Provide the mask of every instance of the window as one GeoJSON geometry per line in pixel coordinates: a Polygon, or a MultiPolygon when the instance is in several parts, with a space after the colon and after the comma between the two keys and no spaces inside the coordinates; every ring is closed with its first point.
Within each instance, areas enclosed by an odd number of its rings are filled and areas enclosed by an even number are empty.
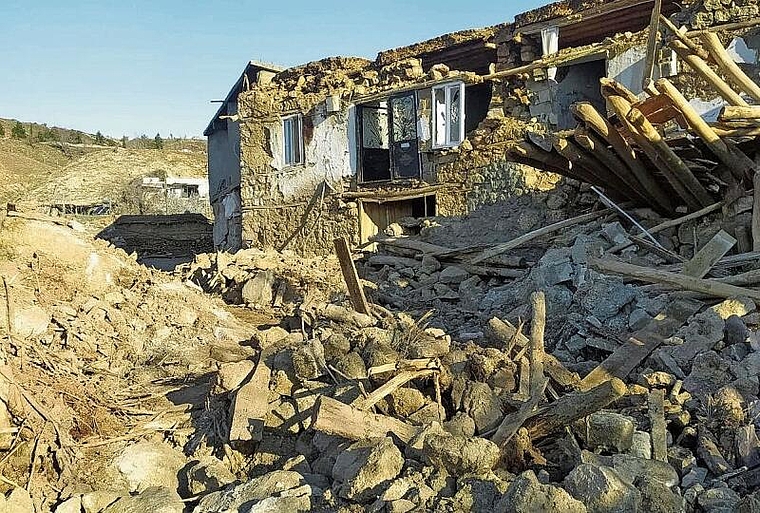
{"type": "Polygon", "coordinates": [[[299,114],[282,119],[283,121],[284,161],[286,165],[298,165],[304,163],[303,132],[302,129],[302,116],[299,114]]]}
{"type": "Polygon", "coordinates": [[[433,111],[434,148],[452,147],[461,144],[464,138],[464,83],[451,83],[432,87],[433,105],[433,111]]]}
{"type": "Polygon", "coordinates": [[[190,198],[199,197],[199,186],[190,184],[181,184],[181,198],[190,198]]]}

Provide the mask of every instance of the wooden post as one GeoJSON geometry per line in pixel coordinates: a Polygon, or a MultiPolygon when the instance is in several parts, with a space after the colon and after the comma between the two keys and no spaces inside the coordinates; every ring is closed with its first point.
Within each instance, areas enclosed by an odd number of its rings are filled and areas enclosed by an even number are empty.
{"type": "Polygon", "coordinates": [[[385,437],[391,432],[407,444],[418,432],[417,428],[394,418],[369,412],[352,407],[327,396],[320,396],[315,403],[312,418],[312,427],[316,430],[331,435],[339,436],[351,440],[360,440],[375,437],[385,437]]]}
{"type": "Polygon", "coordinates": [[[748,120],[760,120],[760,106],[756,106],[751,106],[746,107],[736,106],[723,106],[717,120],[721,121],[748,120]]]}
{"type": "Polygon", "coordinates": [[[677,179],[681,182],[703,207],[711,205],[714,201],[694,175],[690,169],[667,144],[660,134],[641,112],[637,108],[632,108],[628,114],[627,119],[652,145],[675,175],[677,179]]]}
{"type": "Polygon", "coordinates": [[[646,89],[653,78],[654,72],[654,67],[657,55],[657,45],[659,33],[659,21],[661,10],[662,0],[655,0],[650,20],[646,54],[644,68],[644,72],[642,84],[642,89],[646,89]]]}
{"type": "Polygon", "coordinates": [[[703,119],[674,85],[668,80],[663,78],[656,82],[657,89],[670,98],[674,105],[684,116],[691,127],[717,157],[727,166],[734,176],[741,180],[744,177],[752,176],[755,168],[754,162],[738,150],[731,151],[728,146],[703,119]]]}
{"type": "Polygon", "coordinates": [[[671,48],[674,49],[681,59],[685,61],[690,67],[715,88],[722,98],[732,105],[743,106],[748,106],[747,102],[743,100],[739,94],[735,91],[724,81],[720,77],[716,72],[712,70],[706,62],[698,56],[692,53],[686,45],[680,41],[675,40],[670,43],[671,48]]]}
{"type": "Polygon", "coordinates": [[[610,379],[615,378],[623,379],[642,361],[658,347],[666,337],[670,336],[685,323],[688,318],[700,309],[702,303],[693,300],[679,299],[669,304],[664,311],[652,320],[648,325],[634,333],[625,344],[621,345],[617,349],[582,380],[579,386],[579,390],[588,390],[610,379]]]}
{"type": "Polygon", "coordinates": [[[344,279],[347,285],[352,303],[357,312],[367,315],[372,315],[362,286],[360,282],[356,268],[352,258],[348,242],[345,237],[341,237],[334,240],[337,256],[339,260],[344,279]]]}
{"type": "Polygon", "coordinates": [[[691,260],[685,263],[682,274],[697,278],[703,278],[708,272],[737,242],[732,236],[723,230],[720,230],[708,243],[697,252],[691,260]]]}
{"type": "Polygon", "coordinates": [[[672,213],[672,201],[646,166],[642,163],[628,143],[605,117],[601,115],[591,103],[583,102],[574,104],[570,108],[572,113],[589,128],[593,130],[609,144],[621,159],[623,159],[638,181],[649,194],[655,199],[662,209],[672,213]]]}
{"type": "Polygon", "coordinates": [[[544,374],[544,335],[546,320],[546,310],[545,297],[543,292],[539,291],[533,293],[530,299],[533,312],[533,317],[531,325],[531,333],[529,350],[528,354],[530,363],[530,390],[531,398],[540,393],[537,391],[545,381],[544,374]]]}
{"type": "Polygon", "coordinates": [[[725,76],[729,77],[739,88],[750,96],[756,101],[760,101],[760,87],[749,77],[740,68],[726,50],[715,33],[711,32],[703,32],[700,37],[703,44],[709,53],[711,58],[720,68],[723,72],[725,76]]]}
{"type": "Polygon", "coordinates": [[[536,440],[546,436],[569,425],[573,422],[605,407],[626,394],[628,387],[619,379],[613,378],[586,392],[578,392],[567,394],[550,404],[542,408],[523,425],[528,429],[531,440],[536,440]]]}

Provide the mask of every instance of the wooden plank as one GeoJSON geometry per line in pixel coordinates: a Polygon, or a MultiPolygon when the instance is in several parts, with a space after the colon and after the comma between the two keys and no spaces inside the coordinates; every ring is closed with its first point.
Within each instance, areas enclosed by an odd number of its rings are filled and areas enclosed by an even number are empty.
{"type": "Polygon", "coordinates": [[[581,215],[576,217],[561,221],[553,224],[527,233],[507,242],[499,244],[470,260],[470,264],[478,264],[516,248],[535,239],[575,225],[594,220],[609,213],[609,209],[599,211],[581,215]]]}
{"type": "Polygon", "coordinates": [[[590,259],[589,264],[601,272],[607,272],[624,276],[630,278],[648,282],[669,285],[681,290],[685,290],[702,293],[712,297],[730,298],[740,296],[745,296],[760,302],[760,291],[729,285],[715,280],[701,279],[673,273],[610,260],[590,259]]]}
{"type": "Polygon", "coordinates": [[[722,108],[718,118],[719,121],[750,120],[760,120],[760,106],[752,105],[754,106],[733,106],[727,105],[722,108]]]}
{"type": "Polygon", "coordinates": [[[657,53],[657,47],[659,32],[659,20],[661,12],[662,0],[655,0],[650,20],[646,54],[644,64],[644,73],[642,83],[642,89],[646,89],[653,78],[654,74],[654,69],[657,53]]]}
{"type": "Polygon", "coordinates": [[[664,390],[658,389],[650,392],[648,398],[648,412],[651,428],[650,432],[652,447],[652,455],[653,459],[658,461],[667,462],[667,434],[664,413],[664,390]]]}
{"type": "Polygon", "coordinates": [[[737,242],[735,238],[723,230],[720,230],[710,241],[696,253],[692,259],[684,264],[682,274],[697,278],[703,278],[709,271],[737,242]]]}
{"type": "Polygon", "coordinates": [[[538,440],[566,427],[573,422],[605,407],[626,394],[628,388],[620,379],[612,378],[585,392],[576,392],[565,395],[554,402],[542,408],[524,424],[528,430],[531,440],[538,440]]]}
{"type": "Polygon", "coordinates": [[[361,440],[369,438],[384,437],[391,433],[395,435],[406,444],[419,432],[417,428],[394,418],[358,409],[326,396],[320,396],[315,403],[312,419],[312,429],[331,435],[339,436],[351,440],[361,440]]]}
{"type": "Polygon", "coordinates": [[[496,444],[501,446],[509,442],[514,435],[523,425],[536,411],[537,406],[543,397],[544,391],[548,384],[548,380],[544,379],[539,385],[536,393],[530,399],[520,406],[517,411],[505,416],[491,439],[496,444]]]}
{"type": "Polygon", "coordinates": [[[348,241],[344,236],[334,239],[335,248],[340,264],[344,279],[348,288],[350,297],[355,310],[360,313],[370,316],[371,312],[365,295],[364,290],[359,280],[358,274],[353,260],[349,246],[348,241]]]}
{"type": "Polygon", "coordinates": [[[661,344],[664,339],[670,336],[684,324],[688,318],[700,309],[702,303],[694,300],[684,299],[679,299],[672,302],[645,327],[633,334],[626,343],[620,346],[598,366],[582,379],[578,386],[580,390],[588,390],[612,378],[618,378],[623,379],[653,351],[661,344]]]}

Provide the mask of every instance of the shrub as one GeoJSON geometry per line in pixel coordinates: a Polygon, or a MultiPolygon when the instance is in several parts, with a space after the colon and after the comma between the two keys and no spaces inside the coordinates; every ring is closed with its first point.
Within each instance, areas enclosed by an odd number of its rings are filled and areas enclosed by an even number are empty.
{"type": "Polygon", "coordinates": [[[23,126],[19,121],[17,121],[12,128],[11,133],[11,137],[15,139],[22,139],[26,138],[26,131],[23,126]]]}

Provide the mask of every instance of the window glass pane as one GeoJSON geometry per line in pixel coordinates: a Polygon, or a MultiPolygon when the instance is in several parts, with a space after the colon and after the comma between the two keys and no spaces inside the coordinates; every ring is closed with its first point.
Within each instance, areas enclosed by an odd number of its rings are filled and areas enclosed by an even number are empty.
{"type": "Polygon", "coordinates": [[[388,112],[387,107],[381,107],[377,108],[373,107],[362,107],[363,141],[363,148],[389,149],[388,133],[389,129],[388,122],[388,112]]]}
{"type": "Polygon", "coordinates": [[[435,145],[442,146],[446,144],[446,121],[447,117],[446,98],[445,100],[446,92],[445,88],[437,88],[433,90],[434,114],[434,127],[435,145]]]}
{"type": "Polygon", "coordinates": [[[288,118],[283,121],[284,148],[285,164],[293,164],[293,145],[292,122],[292,118],[288,118]]]}
{"type": "Polygon", "coordinates": [[[452,144],[457,144],[461,142],[462,138],[460,125],[461,121],[461,87],[457,84],[447,88],[449,89],[448,122],[448,128],[449,132],[448,137],[448,142],[452,144]]]}
{"type": "Polygon", "coordinates": [[[391,105],[393,121],[393,142],[406,141],[416,139],[415,99],[414,95],[402,96],[404,97],[394,98],[391,101],[391,105]]]}

